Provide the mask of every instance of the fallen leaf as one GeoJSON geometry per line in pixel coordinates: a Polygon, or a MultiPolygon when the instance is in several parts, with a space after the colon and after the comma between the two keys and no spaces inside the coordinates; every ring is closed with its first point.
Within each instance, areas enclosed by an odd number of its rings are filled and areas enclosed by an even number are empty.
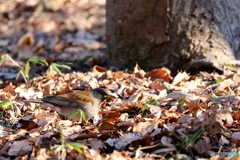
{"type": "Polygon", "coordinates": [[[9,150],[8,151],[8,155],[13,156],[22,156],[28,154],[32,151],[32,149],[34,142],[26,140],[22,140],[20,141],[14,141],[11,145],[9,150]]]}
{"type": "Polygon", "coordinates": [[[175,85],[179,83],[185,79],[189,79],[189,75],[185,72],[179,72],[174,78],[173,83],[172,81],[172,85],[175,85]]]}
{"type": "Polygon", "coordinates": [[[30,33],[28,33],[24,35],[19,39],[17,46],[18,57],[23,59],[27,59],[34,56],[33,52],[32,51],[31,47],[34,43],[34,38],[32,34],[30,33]]]}
{"type": "Polygon", "coordinates": [[[107,72],[107,69],[104,68],[99,66],[94,66],[93,68],[93,72],[101,72],[102,73],[107,72]]]}
{"type": "Polygon", "coordinates": [[[163,90],[167,88],[164,86],[163,85],[163,81],[160,79],[155,79],[151,84],[150,82],[149,87],[152,89],[154,89],[163,90]]]}
{"type": "Polygon", "coordinates": [[[15,92],[13,87],[11,82],[10,84],[5,87],[4,90],[7,92],[15,92]]]}
{"type": "Polygon", "coordinates": [[[158,79],[162,79],[167,82],[169,82],[173,79],[172,78],[170,74],[170,70],[166,69],[168,68],[162,67],[164,68],[156,69],[154,70],[146,73],[145,77],[148,77],[146,78],[150,77],[152,81],[153,80],[158,79]]]}

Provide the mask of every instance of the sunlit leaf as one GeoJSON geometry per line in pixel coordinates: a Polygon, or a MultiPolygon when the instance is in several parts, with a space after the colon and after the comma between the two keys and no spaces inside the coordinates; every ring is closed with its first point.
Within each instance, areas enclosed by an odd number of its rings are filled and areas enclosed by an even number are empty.
{"type": "Polygon", "coordinates": [[[5,100],[0,103],[0,107],[4,109],[8,109],[13,108],[13,105],[11,100],[7,99],[5,100]]]}
{"type": "Polygon", "coordinates": [[[209,100],[214,101],[219,97],[216,95],[216,94],[212,93],[211,99],[209,100]]]}
{"type": "Polygon", "coordinates": [[[143,106],[141,109],[141,111],[143,111],[149,109],[149,107],[147,106],[143,106]]]}
{"type": "Polygon", "coordinates": [[[180,100],[178,103],[178,105],[183,106],[185,105],[185,101],[184,100],[180,100]]]}
{"type": "Polygon", "coordinates": [[[87,120],[86,115],[81,109],[77,109],[76,111],[71,114],[71,115],[67,118],[72,119],[79,114],[84,121],[86,121],[87,120]]]}
{"type": "Polygon", "coordinates": [[[216,82],[222,82],[226,79],[218,78],[220,79],[216,79],[216,82]]]}
{"type": "Polygon", "coordinates": [[[63,68],[70,69],[72,68],[68,65],[71,65],[71,63],[65,62],[55,62],[57,63],[53,63],[49,66],[49,70],[52,75],[54,72],[54,71],[58,73],[60,75],[62,75],[62,73],[60,69],[58,68],[63,68]]]}
{"type": "Polygon", "coordinates": [[[0,63],[1,66],[6,60],[8,56],[9,55],[4,54],[6,55],[1,56],[0,63]]]}
{"type": "Polygon", "coordinates": [[[70,143],[67,143],[68,147],[71,147],[80,153],[83,153],[82,149],[80,149],[85,147],[85,145],[81,143],[72,142],[68,142],[70,143]]]}
{"type": "Polygon", "coordinates": [[[153,105],[157,105],[157,100],[153,99],[150,100],[146,103],[153,105]]]}
{"type": "Polygon", "coordinates": [[[36,63],[41,65],[45,65],[49,66],[48,65],[47,61],[43,58],[41,57],[32,57],[30,58],[29,58],[25,64],[20,70],[17,75],[17,76],[16,80],[17,79],[19,78],[19,74],[20,76],[21,74],[27,84],[28,80],[29,82],[29,72],[31,68],[30,65],[30,63],[36,63]]]}
{"type": "Polygon", "coordinates": [[[41,57],[32,57],[30,58],[29,58],[27,62],[30,62],[39,64],[48,66],[48,64],[45,58],[41,57]]]}

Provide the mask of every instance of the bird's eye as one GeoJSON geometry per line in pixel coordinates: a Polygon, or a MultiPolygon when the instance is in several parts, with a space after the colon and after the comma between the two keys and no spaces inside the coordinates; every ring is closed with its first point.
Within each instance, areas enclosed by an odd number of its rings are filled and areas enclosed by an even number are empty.
{"type": "Polygon", "coordinates": [[[105,91],[101,91],[101,94],[104,95],[107,93],[105,91]]]}

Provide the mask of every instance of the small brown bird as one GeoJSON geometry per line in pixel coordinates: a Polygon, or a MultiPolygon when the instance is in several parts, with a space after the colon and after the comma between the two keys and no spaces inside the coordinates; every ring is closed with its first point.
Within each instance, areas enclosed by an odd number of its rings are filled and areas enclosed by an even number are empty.
{"type": "MultiPolygon", "coordinates": [[[[92,117],[96,118],[98,117],[98,113],[100,109],[101,105],[103,101],[104,100],[108,98],[115,98],[114,96],[110,95],[109,91],[106,89],[101,87],[99,88],[93,89],[89,91],[76,91],[60,94],[55,95],[46,97],[40,100],[24,100],[24,102],[39,103],[46,106],[50,107],[57,111],[60,117],[63,118],[67,118],[74,112],[78,109],[80,109],[85,112],[87,119],[92,117]]],[[[80,116],[80,115],[73,117],[73,121],[75,121],[79,120],[80,116]]]]}

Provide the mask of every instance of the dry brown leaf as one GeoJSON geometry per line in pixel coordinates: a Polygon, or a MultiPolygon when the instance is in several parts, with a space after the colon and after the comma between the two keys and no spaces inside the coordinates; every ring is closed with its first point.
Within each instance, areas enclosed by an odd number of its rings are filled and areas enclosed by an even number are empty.
{"type": "Polygon", "coordinates": [[[31,130],[40,127],[33,121],[25,120],[21,119],[19,122],[19,124],[23,125],[19,128],[24,129],[28,130],[26,131],[30,131],[31,130]]]}
{"type": "Polygon", "coordinates": [[[19,47],[20,46],[24,45],[28,46],[32,46],[34,43],[34,38],[32,34],[31,33],[27,33],[21,37],[18,42],[19,47]]]}
{"type": "Polygon", "coordinates": [[[166,82],[170,82],[172,79],[172,78],[170,74],[170,70],[164,67],[162,68],[156,69],[152,71],[146,73],[145,77],[148,77],[146,78],[150,77],[152,81],[153,80],[158,79],[162,79],[166,82]]]}
{"type": "Polygon", "coordinates": [[[123,75],[117,72],[113,74],[113,78],[116,79],[124,78],[123,77],[123,75]]]}
{"type": "Polygon", "coordinates": [[[14,88],[13,87],[12,83],[11,83],[5,87],[4,90],[7,92],[15,92],[14,88]]]}
{"type": "Polygon", "coordinates": [[[228,79],[226,80],[225,80],[222,82],[220,82],[218,88],[217,86],[218,91],[219,89],[220,91],[225,89],[226,88],[233,86],[235,83],[232,81],[234,80],[228,79]]]}
{"type": "Polygon", "coordinates": [[[110,138],[106,140],[106,143],[115,148],[118,150],[122,150],[126,148],[126,146],[133,142],[134,141],[138,140],[143,138],[143,135],[140,133],[127,133],[123,135],[118,138],[110,138]]]}
{"type": "Polygon", "coordinates": [[[210,140],[208,137],[206,137],[199,139],[195,144],[194,142],[194,146],[195,150],[199,153],[198,154],[202,155],[203,154],[209,154],[209,150],[210,152],[212,145],[211,147],[210,140]]]}
{"type": "Polygon", "coordinates": [[[179,72],[174,78],[174,79],[172,83],[172,85],[176,85],[182,81],[185,80],[189,79],[189,75],[185,72],[179,72]]]}
{"type": "Polygon", "coordinates": [[[233,76],[233,78],[232,78],[235,83],[240,83],[240,75],[237,73],[236,72],[233,76]]]}
{"type": "MultiPolygon", "coordinates": [[[[186,104],[191,114],[192,112],[195,118],[196,115],[198,110],[201,109],[202,105],[200,104],[199,100],[184,99],[184,101],[186,104]]],[[[204,106],[205,108],[205,105],[204,106]]]]}
{"type": "Polygon", "coordinates": [[[116,121],[121,115],[119,111],[114,111],[110,112],[104,115],[104,121],[112,123],[110,122],[112,122],[116,121]]]}
{"type": "Polygon", "coordinates": [[[128,88],[125,90],[128,95],[132,95],[136,92],[135,91],[128,88]]]}
{"type": "Polygon", "coordinates": [[[236,144],[236,147],[240,147],[240,132],[234,132],[231,136],[232,141],[236,144]]]}
{"type": "Polygon", "coordinates": [[[102,73],[107,72],[107,69],[104,68],[99,66],[94,66],[93,68],[93,72],[101,72],[102,73]]]}
{"type": "MultiPolygon", "coordinates": [[[[82,127],[79,125],[75,125],[70,127],[70,126],[67,125],[71,124],[70,123],[73,124],[71,122],[67,121],[67,123],[69,123],[69,124],[64,124],[64,126],[66,126],[68,127],[64,127],[62,130],[62,134],[65,136],[69,136],[75,134],[73,133],[77,133],[81,131],[82,127]]],[[[60,123],[65,123],[63,121],[60,123]]]]}
{"type": "Polygon", "coordinates": [[[158,127],[157,123],[155,123],[147,121],[148,122],[140,122],[136,124],[133,128],[133,132],[138,133],[143,133],[150,132],[152,130],[156,129],[158,127]]]}
{"type": "Polygon", "coordinates": [[[109,130],[113,130],[115,128],[113,123],[107,121],[103,121],[103,122],[99,124],[99,130],[100,132],[109,130]]]}
{"type": "Polygon", "coordinates": [[[32,150],[32,145],[33,147],[34,142],[26,140],[23,140],[19,141],[14,141],[11,145],[9,150],[8,151],[8,155],[13,156],[17,156],[29,154],[32,150]]]}
{"type": "Polygon", "coordinates": [[[28,33],[24,35],[19,39],[17,46],[18,57],[20,58],[27,59],[34,56],[33,52],[32,51],[31,47],[34,43],[34,38],[32,34],[30,33],[28,33]]]}
{"type": "Polygon", "coordinates": [[[239,122],[240,118],[240,111],[238,110],[239,111],[234,111],[232,115],[234,120],[238,120],[239,122]]]}
{"type": "Polygon", "coordinates": [[[42,148],[38,149],[37,153],[38,152],[36,156],[36,160],[41,160],[50,159],[49,155],[47,151],[47,148],[42,148]]]}
{"type": "Polygon", "coordinates": [[[149,84],[149,87],[152,89],[165,90],[166,88],[163,84],[163,80],[159,79],[155,79],[154,81],[149,84]]]}
{"type": "Polygon", "coordinates": [[[70,92],[72,91],[69,86],[67,86],[61,90],[57,91],[56,90],[56,94],[60,94],[70,92]]]}
{"type": "Polygon", "coordinates": [[[168,119],[172,122],[177,122],[177,119],[182,115],[180,113],[173,111],[168,110],[164,110],[161,112],[165,114],[167,119],[168,119]]]}
{"type": "Polygon", "coordinates": [[[169,146],[173,146],[172,142],[173,142],[172,138],[166,136],[162,136],[164,137],[161,137],[161,143],[164,145],[169,146]]]}
{"type": "Polygon", "coordinates": [[[187,94],[183,92],[175,91],[170,93],[167,95],[167,98],[178,99],[182,99],[188,96],[187,95],[187,94]]]}
{"type": "Polygon", "coordinates": [[[145,71],[140,68],[138,64],[136,64],[136,66],[134,68],[134,72],[136,76],[136,77],[143,78],[144,78],[144,77],[146,73],[145,71]]]}

